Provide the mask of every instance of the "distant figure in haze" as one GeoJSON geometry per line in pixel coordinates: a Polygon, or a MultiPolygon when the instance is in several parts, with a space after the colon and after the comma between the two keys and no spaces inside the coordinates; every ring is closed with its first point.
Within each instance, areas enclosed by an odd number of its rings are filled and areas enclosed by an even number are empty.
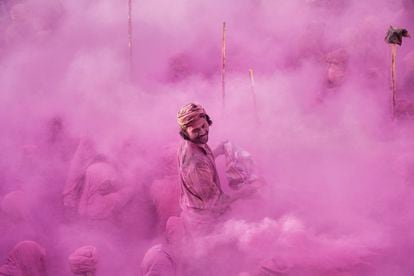
{"type": "Polygon", "coordinates": [[[94,276],[96,271],[97,261],[96,252],[96,248],[92,246],[84,246],[77,249],[69,256],[68,260],[70,268],[73,274],[78,276],[82,275],[83,276],[94,276]]]}
{"type": "Polygon", "coordinates": [[[326,56],[326,62],[328,67],[327,70],[327,86],[331,88],[341,86],[345,80],[347,68],[349,57],[348,52],[344,48],[340,48],[330,52],[326,56]]]}
{"type": "Polygon", "coordinates": [[[45,249],[33,241],[22,241],[15,246],[9,253],[7,259],[6,264],[0,267],[0,276],[47,276],[45,265],[45,249]]]}
{"type": "Polygon", "coordinates": [[[20,190],[16,190],[9,193],[5,195],[1,202],[0,210],[9,220],[15,222],[19,222],[26,221],[29,217],[29,205],[27,202],[27,194],[20,190]]]}
{"type": "Polygon", "coordinates": [[[187,244],[186,236],[182,218],[173,216],[167,220],[164,239],[162,243],[152,246],[145,254],[141,264],[141,275],[146,276],[166,276],[185,275],[183,270],[184,266],[183,257],[183,245],[187,244]]]}
{"type": "Polygon", "coordinates": [[[321,93],[319,94],[318,99],[319,102],[323,102],[326,98],[337,93],[339,88],[342,87],[346,80],[348,74],[348,70],[349,56],[348,51],[344,48],[339,48],[324,54],[324,60],[326,64],[326,74],[324,80],[324,87],[321,93]]]}
{"type": "Polygon", "coordinates": [[[39,184],[36,184],[38,194],[45,200],[39,201],[41,208],[46,208],[54,212],[56,218],[61,217],[63,212],[61,201],[59,195],[65,182],[71,161],[77,147],[78,141],[71,136],[68,125],[61,115],[56,114],[44,120],[44,124],[39,133],[35,136],[38,154],[38,164],[39,168],[36,172],[40,177],[39,184]]]}
{"type": "Polygon", "coordinates": [[[48,156],[46,157],[52,158],[57,161],[65,164],[65,165],[69,162],[73,155],[77,145],[77,141],[73,139],[68,131],[68,127],[61,115],[54,115],[46,121],[44,132],[41,137],[42,141],[42,152],[48,156]]]}
{"type": "Polygon", "coordinates": [[[86,138],[81,138],[76,151],[72,159],[68,173],[63,193],[63,204],[66,209],[67,213],[71,215],[77,215],[78,211],[78,207],[81,196],[84,189],[85,175],[88,167],[94,163],[105,160],[103,156],[98,155],[97,150],[94,143],[90,139],[86,138]]]}
{"type": "Polygon", "coordinates": [[[131,196],[131,190],[124,186],[118,171],[114,165],[113,165],[102,156],[98,154],[92,142],[87,139],[83,139],[80,143],[71,164],[66,184],[63,193],[63,202],[69,214],[90,219],[106,219],[110,218],[127,204],[131,196]]]}
{"type": "Polygon", "coordinates": [[[0,238],[0,256],[4,256],[7,252],[7,249],[10,245],[10,240],[19,241],[17,240],[33,239],[37,237],[42,233],[39,221],[35,220],[33,215],[36,211],[32,203],[28,193],[20,190],[18,190],[7,193],[2,199],[0,195],[0,238]]]}
{"type": "Polygon", "coordinates": [[[171,216],[179,216],[181,210],[179,204],[180,192],[180,188],[177,184],[178,175],[177,171],[176,152],[176,144],[170,145],[163,148],[163,155],[159,163],[160,170],[157,178],[152,181],[150,188],[150,192],[151,200],[155,208],[157,216],[157,229],[161,234],[165,229],[167,221],[171,216]]]}
{"type": "Polygon", "coordinates": [[[175,262],[169,252],[165,245],[161,244],[156,244],[149,249],[146,253],[143,259],[141,266],[141,276],[173,276],[177,275],[176,270],[176,266],[175,262]]]}
{"type": "Polygon", "coordinates": [[[13,42],[30,38],[40,39],[44,39],[55,30],[62,20],[64,14],[64,10],[60,1],[52,1],[48,2],[44,1],[10,0],[8,0],[5,5],[8,14],[9,20],[6,31],[4,35],[8,42],[13,42]]]}

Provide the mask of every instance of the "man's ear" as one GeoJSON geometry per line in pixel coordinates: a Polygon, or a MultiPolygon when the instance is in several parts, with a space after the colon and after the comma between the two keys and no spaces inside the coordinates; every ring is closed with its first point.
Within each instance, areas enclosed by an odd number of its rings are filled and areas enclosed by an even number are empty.
{"type": "Polygon", "coordinates": [[[205,118],[209,126],[211,126],[213,122],[212,121],[209,116],[210,115],[205,114],[205,118]]]}
{"type": "Polygon", "coordinates": [[[187,130],[181,129],[179,132],[180,136],[185,140],[190,140],[188,135],[186,131],[187,130]]]}

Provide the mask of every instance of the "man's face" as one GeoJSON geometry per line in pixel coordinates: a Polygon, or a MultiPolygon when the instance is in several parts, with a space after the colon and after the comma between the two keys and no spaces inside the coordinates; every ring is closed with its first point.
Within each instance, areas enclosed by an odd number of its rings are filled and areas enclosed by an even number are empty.
{"type": "Polygon", "coordinates": [[[208,141],[209,125],[207,121],[204,117],[201,117],[191,123],[191,125],[187,127],[186,131],[191,142],[198,144],[206,144],[208,141]]]}

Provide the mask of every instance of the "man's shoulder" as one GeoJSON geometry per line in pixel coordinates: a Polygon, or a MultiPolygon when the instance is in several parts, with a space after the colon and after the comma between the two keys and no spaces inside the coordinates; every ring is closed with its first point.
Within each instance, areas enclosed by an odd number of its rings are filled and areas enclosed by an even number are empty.
{"type": "Polygon", "coordinates": [[[189,141],[185,140],[180,144],[180,146],[178,152],[179,155],[188,155],[203,158],[205,158],[207,153],[205,149],[202,147],[189,141]]]}
{"type": "Polygon", "coordinates": [[[181,144],[178,152],[179,156],[180,164],[181,167],[200,167],[205,166],[209,164],[209,160],[207,156],[198,146],[194,145],[191,144],[191,142],[183,141],[185,142],[181,144]]]}

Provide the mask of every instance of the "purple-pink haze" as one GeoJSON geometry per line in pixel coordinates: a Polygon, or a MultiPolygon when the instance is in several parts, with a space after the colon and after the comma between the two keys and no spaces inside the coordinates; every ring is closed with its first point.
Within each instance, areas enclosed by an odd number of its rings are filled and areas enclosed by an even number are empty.
{"type": "MultiPolygon", "coordinates": [[[[176,116],[181,106],[193,101],[203,105],[212,119],[209,143],[212,147],[227,139],[250,153],[266,184],[254,197],[234,202],[231,214],[218,230],[200,240],[197,249],[188,248],[186,254],[194,256],[195,275],[252,275],[264,263],[269,262],[287,275],[414,275],[414,117],[406,116],[393,119],[391,101],[391,47],[383,41],[389,25],[414,30],[414,0],[212,0],[208,1],[188,0],[132,0],[132,61],[128,50],[128,1],[93,0],[79,1],[35,0],[0,0],[0,266],[5,262],[7,255],[19,241],[34,240],[46,250],[45,264],[49,275],[73,275],[67,258],[79,247],[96,248],[96,276],[141,275],[141,260],[148,249],[163,238],[167,217],[179,214],[179,185],[176,168],[176,153],[180,140],[176,116]],[[65,196],[72,180],[79,176],[86,182],[83,192],[94,192],[94,181],[110,179],[117,183],[116,191],[128,191],[99,203],[113,215],[82,205],[84,194],[77,200],[65,196]],[[222,22],[226,22],[226,50],[225,105],[223,109],[221,81],[222,22]],[[67,207],[78,200],[80,205],[73,214],[67,207]],[[254,100],[249,69],[254,69],[254,100]],[[85,175],[85,169],[94,159],[97,163],[85,175]]],[[[397,49],[397,97],[402,106],[414,101],[414,40],[407,38],[397,49]]],[[[224,189],[230,193],[224,172],[225,162],[222,157],[217,163],[224,189]]]]}

